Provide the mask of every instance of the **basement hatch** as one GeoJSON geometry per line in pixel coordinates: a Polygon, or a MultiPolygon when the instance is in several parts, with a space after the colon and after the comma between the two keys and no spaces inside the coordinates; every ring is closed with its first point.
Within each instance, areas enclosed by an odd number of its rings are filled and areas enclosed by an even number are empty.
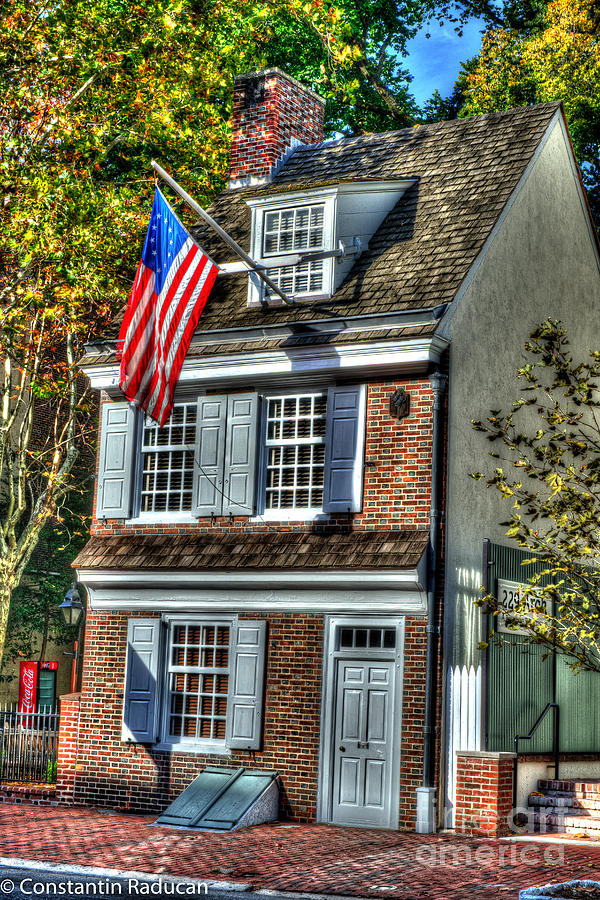
{"type": "Polygon", "coordinates": [[[278,774],[271,772],[251,771],[241,768],[235,770],[216,767],[206,767],[157,819],[156,825],[223,831],[230,831],[276,820],[278,816],[279,797],[278,774]]]}

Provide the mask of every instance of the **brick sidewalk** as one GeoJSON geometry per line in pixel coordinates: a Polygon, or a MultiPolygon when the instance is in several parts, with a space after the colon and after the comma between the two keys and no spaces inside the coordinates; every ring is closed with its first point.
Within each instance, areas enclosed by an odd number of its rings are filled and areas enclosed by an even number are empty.
{"type": "Polygon", "coordinates": [[[446,900],[516,898],[518,888],[571,878],[600,878],[600,844],[566,846],[555,843],[513,843],[448,835],[419,836],[414,834],[316,825],[289,825],[259,826],[227,835],[148,827],[154,818],[80,809],[4,804],[0,807],[0,856],[116,869],[250,883],[255,887],[289,891],[314,892],[400,900],[446,900]]]}

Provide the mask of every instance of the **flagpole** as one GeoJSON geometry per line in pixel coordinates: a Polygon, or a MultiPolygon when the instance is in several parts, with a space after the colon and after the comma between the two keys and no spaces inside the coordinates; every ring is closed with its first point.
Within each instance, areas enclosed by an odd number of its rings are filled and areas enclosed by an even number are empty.
{"type": "Polygon", "coordinates": [[[202,207],[193,200],[190,196],[159,164],[152,160],[151,164],[156,173],[172,188],[191,209],[219,235],[222,239],[265,283],[271,291],[275,293],[288,305],[294,305],[294,301],[281,290],[263,270],[223,228],[208,215],[202,207]]]}

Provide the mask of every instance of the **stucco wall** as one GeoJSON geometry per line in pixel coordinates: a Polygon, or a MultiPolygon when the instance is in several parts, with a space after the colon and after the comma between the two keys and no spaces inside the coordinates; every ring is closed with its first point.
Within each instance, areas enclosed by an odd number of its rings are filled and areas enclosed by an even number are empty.
{"type": "MultiPolygon", "coordinates": [[[[462,680],[473,685],[481,678],[481,655],[477,647],[481,632],[481,614],[472,602],[481,587],[482,538],[507,544],[502,522],[510,510],[495,491],[467,477],[471,471],[489,471],[494,465],[487,455],[490,444],[471,428],[471,419],[484,419],[491,408],[507,409],[519,392],[515,374],[524,359],[524,343],[535,324],[552,315],[566,324],[575,357],[585,355],[591,348],[600,348],[600,275],[594,243],[588,226],[563,130],[557,121],[539,153],[462,298],[450,312],[444,325],[451,337],[449,429],[445,666],[447,699],[452,691],[450,674],[460,667],[462,680]]],[[[459,740],[477,750],[480,736],[469,722],[467,739],[464,728],[459,740]]],[[[446,722],[449,734],[453,728],[450,714],[446,722]]]]}

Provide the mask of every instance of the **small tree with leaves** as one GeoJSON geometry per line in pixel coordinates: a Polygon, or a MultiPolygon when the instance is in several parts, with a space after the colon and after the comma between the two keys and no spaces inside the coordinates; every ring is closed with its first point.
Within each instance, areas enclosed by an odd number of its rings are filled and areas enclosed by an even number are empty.
{"type": "MultiPolygon", "coordinates": [[[[523,566],[523,581],[526,585],[510,618],[526,630],[531,641],[563,654],[574,670],[600,670],[600,351],[591,352],[587,360],[577,361],[572,358],[566,333],[560,322],[550,319],[536,327],[525,347],[529,358],[518,372],[521,395],[507,412],[492,410],[486,420],[471,423],[493,444],[490,455],[498,464],[487,478],[480,472],[471,477],[484,481],[512,507],[505,534],[526,551],[523,566]]],[[[497,598],[489,594],[477,602],[495,617],[503,610],[497,598]]]]}

